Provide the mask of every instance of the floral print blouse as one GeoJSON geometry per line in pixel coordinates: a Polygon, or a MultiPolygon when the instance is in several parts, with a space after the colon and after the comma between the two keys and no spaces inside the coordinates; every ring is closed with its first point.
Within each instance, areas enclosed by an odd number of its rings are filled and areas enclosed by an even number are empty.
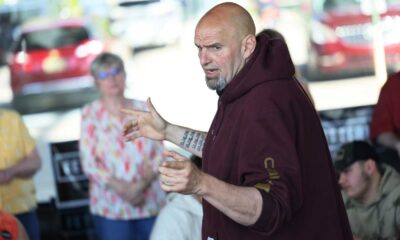
{"type": "MultiPolygon", "coordinates": [[[[152,164],[154,171],[157,171],[157,167],[163,159],[162,153],[164,150],[162,143],[144,138],[137,139],[133,142],[125,142],[122,135],[124,122],[124,118],[110,114],[105,108],[100,99],[85,106],[82,110],[81,126],[80,149],[80,154],[82,166],[85,173],[90,178],[90,205],[91,213],[97,215],[111,219],[127,220],[134,219],[139,219],[154,216],[158,213],[164,203],[165,197],[165,193],[161,188],[157,179],[153,182],[145,192],[145,203],[139,207],[134,206],[124,200],[113,191],[105,187],[105,175],[111,175],[122,180],[134,182],[139,180],[143,177],[144,165],[147,161],[152,164]]],[[[129,100],[132,108],[146,110],[145,102],[136,100],[129,100]]]]}

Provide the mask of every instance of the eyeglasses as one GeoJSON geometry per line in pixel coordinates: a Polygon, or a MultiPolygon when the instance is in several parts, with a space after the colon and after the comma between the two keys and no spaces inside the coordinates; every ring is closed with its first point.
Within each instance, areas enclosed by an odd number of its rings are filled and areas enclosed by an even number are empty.
{"type": "Polygon", "coordinates": [[[110,77],[113,77],[117,75],[122,72],[122,69],[118,68],[114,68],[109,71],[107,72],[101,72],[97,75],[97,79],[101,80],[106,79],[110,77]]]}

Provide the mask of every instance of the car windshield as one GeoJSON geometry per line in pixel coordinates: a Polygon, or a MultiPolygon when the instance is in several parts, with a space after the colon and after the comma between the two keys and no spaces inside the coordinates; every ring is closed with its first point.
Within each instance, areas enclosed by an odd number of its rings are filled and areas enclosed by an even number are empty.
{"type": "Polygon", "coordinates": [[[15,51],[16,52],[23,50],[23,45],[26,45],[26,51],[36,50],[49,49],[60,48],[69,46],[76,45],[89,38],[89,35],[86,29],[82,27],[62,27],[64,28],[48,29],[37,31],[30,32],[22,34],[17,44],[15,51]]]}

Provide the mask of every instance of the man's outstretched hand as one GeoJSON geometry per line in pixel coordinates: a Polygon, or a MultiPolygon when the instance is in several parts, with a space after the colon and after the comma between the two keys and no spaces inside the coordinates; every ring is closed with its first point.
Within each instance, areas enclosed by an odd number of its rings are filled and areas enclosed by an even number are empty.
{"type": "Polygon", "coordinates": [[[128,121],[124,125],[123,135],[126,141],[131,141],[137,138],[142,137],[146,137],[155,140],[166,140],[166,130],[168,122],[163,119],[158,113],[152,104],[149,97],[147,100],[147,106],[150,111],[144,111],[133,109],[121,109],[121,111],[128,117],[128,121]]]}

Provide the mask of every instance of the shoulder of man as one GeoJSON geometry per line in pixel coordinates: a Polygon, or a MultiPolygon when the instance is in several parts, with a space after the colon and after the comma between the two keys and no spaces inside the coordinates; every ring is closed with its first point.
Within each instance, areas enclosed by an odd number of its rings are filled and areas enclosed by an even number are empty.
{"type": "Polygon", "coordinates": [[[386,171],[390,171],[390,175],[389,178],[391,179],[386,179],[387,183],[386,182],[387,186],[386,186],[383,194],[385,199],[383,204],[387,205],[389,207],[400,207],[400,175],[397,171],[390,167],[385,166],[386,171]]]}
{"type": "Polygon", "coordinates": [[[392,89],[393,87],[396,88],[400,88],[400,71],[397,72],[392,74],[388,76],[388,78],[384,85],[382,89],[392,89]]]}

